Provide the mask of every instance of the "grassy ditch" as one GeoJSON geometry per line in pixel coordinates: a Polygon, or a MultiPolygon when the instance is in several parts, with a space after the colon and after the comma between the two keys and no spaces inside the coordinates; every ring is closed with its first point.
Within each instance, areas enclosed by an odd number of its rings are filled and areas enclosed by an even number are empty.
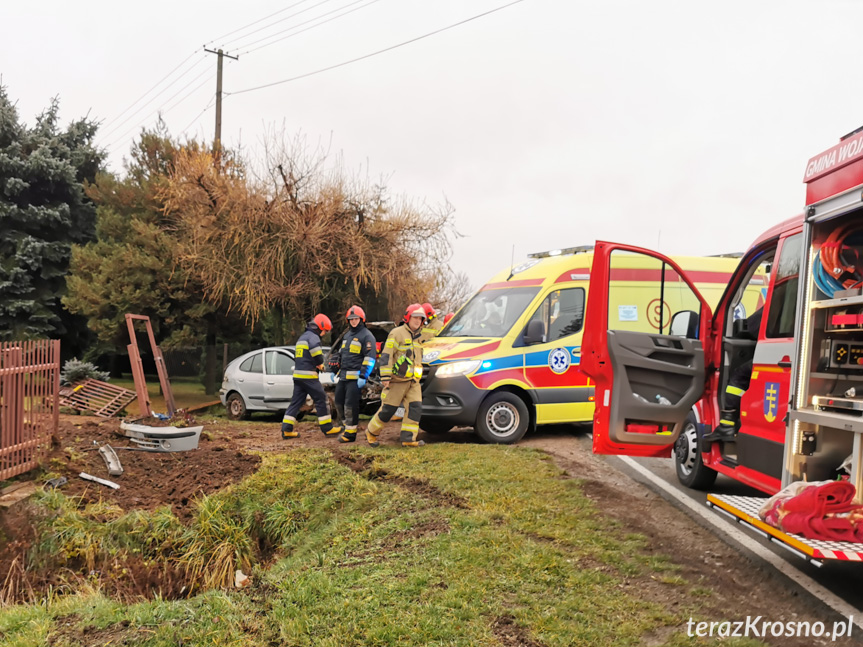
{"type": "MultiPolygon", "coordinates": [[[[31,555],[31,568],[77,574],[40,602],[0,608],[0,641],[5,645],[240,645],[391,646],[424,645],[506,646],[641,645],[649,635],[653,644],[686,645],[685,623],[693,609],[666,609],[669,590],[686,586],[669,561],[643,556],[644,538],[622,533],[595,511],[574,480],[564,478],[543,453],[501,447],[440,444],[419,451],[354,449],[351,453],[305,450],[266,457],[260,471],[238,484],[202,500],[193,522],[185,527],[167,510],[126,514],[103,504],[83,507],[55,492],[40,495],[40,538],[31,555]],[[155,574],[163,580],[151,582],[155,599],[133,602],[116,596],[117,582],[155,574]],[[252,584],[240,590],[232,587],[236,568],[250,575],[252,584]],[[628,585],[635,581],[644,585],[639,595],[628,585]],[[78,592],[62,596],[70,581],[78,592]]],[[[749,644],[725,639],[724,645],[749,644]]]]}

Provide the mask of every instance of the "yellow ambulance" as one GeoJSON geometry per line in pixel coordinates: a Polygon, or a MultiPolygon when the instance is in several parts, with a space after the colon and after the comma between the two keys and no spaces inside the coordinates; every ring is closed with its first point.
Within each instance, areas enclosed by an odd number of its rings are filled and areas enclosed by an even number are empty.
{"type": "MultiPolygon", "coordinates": [[[[591,351],[581,346],[593,246],[555,250],[529,255],[527,261],[496,274],[456,314],[438,336],[424,345],[423,410],[421,428],[430,433],[443,433],[457,426],[473,427],[486,442],[514,443],[530,428],[544,424],[590,422],[593,417],[594,388],[580,369],[581,354],[591,351]]],[[[614,291],[619,302],[613,304],[619,327],[635,331],[670,331],[675,334],[670,315],[686,310],[699,311],[699,305],[684,302],[692,294],[670,266],[641,255],[618,255],[610,279],[628,289],[614,291]]],[[[712,307],[718,303],[739,261],[734,257],[674,257],[712,307]]],[[[766,286],[764,275],[756,275],[734,317],[742,320],[762,305],[766,286]]],[[[673,325],[689,325],[682,318],[673,325]]]]}

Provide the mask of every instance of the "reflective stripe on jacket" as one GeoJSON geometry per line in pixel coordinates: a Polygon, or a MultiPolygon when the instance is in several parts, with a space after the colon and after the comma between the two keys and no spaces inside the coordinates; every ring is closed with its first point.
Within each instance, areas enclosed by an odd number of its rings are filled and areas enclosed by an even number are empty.
{"type": "Polygon", "coordinates": [[[422,347],[418,340],[422,332],[413,333],[405,323],[390,331],[381,354],[380,361],[381,365],[380,372],[382,379],[390,378],[395,382],[400,382],[413,380],[419,382],[422,376],[422,347]]]}
{"type": "Polygon", "coordinates": [[[293,374],[294,379],[318,379],[318,370],[323,368],[323,353],[320,338],[313,328],[309,326],[306,330],[299,338],[295,345],[295,368],[293,374]]]}
{"type": "Polygon", "coordinates": [[[340,358],[340,377],[349,379],[368,378],[374,367],[377,355],[376,341],[373,334],[361,323],[356,329],[351,328],[345,333],[339,350],[340,358]]]}

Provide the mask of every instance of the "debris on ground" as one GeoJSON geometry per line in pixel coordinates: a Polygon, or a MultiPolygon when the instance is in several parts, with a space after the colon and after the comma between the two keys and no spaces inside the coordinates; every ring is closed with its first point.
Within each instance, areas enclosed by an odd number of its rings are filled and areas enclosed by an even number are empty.
{"type": "Polygon", "coordinates": [[[119,413],[136,398],[136,393],[109,383],[91,378],[89,378],[81,382],[68,387],[61,387],[59,394],[59,402],[61,406],[69,407],[84,412],[91,412],[97,416],[105,418],[111,418],[119,413]]]}

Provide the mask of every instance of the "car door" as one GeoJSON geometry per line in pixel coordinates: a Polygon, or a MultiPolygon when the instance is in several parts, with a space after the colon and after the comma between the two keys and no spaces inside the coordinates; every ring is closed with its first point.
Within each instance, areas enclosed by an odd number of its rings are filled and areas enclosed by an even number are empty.
{"type": "Polygon", "coordinates": [[[646,456],[668,456],[687,416],[704,391],[706,375],[705,365],[710,363],[711,345],[701,343],[707,338],[712,316],[709,305],[673,260],[652,251],[625,245],[598,241],[595,248],[582,344],[581,369],[595,381],[595,404],[593,442],[595,453],[646,456]]]}
{"type": "Polygon", "coordinates": [[[269,408],[278,409],[286,409],[293,395],[293,375],[295,360],[287,351],[279,350],[267,350],[265,354],[264,401],[269,408]]]}

